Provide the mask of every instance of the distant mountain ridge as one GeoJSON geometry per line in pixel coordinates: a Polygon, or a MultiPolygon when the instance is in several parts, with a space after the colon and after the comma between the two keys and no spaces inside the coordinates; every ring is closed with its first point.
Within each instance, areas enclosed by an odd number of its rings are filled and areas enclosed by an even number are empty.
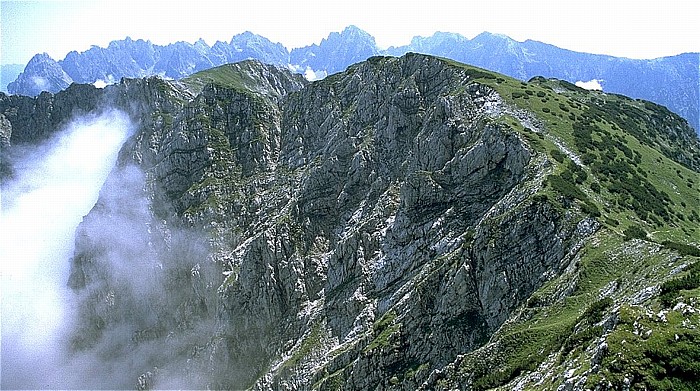
{"type": "Polygon", "coordinates": [[[178,42],[164,46],[156,45],[149,41],[126,39],[112,42],[105,48],[94,46],[83,53],[71,52],[62,60],[57,61],[45,54],[36,54],[16,80],[8,85],[8,92],[15,94],[35,96],[42,91],[57,92],[64,89],[73,82],[110,84],[124,77],[140,77],[158,75],[168,78],[179,79],[219,65],[252,59],[315,76],[338,73],[351,65],[377,55],[399,56],[411,52],[440,56],[499,72],[525,81],[536,76],[552,77],[572,82],[598,80],[606,92],[617,93],[662,104],[686,119],[696,130],[700,131],[700,53],[689,53],[649,60],[639,60],[576,52],[537,41],[518,42],[506,36],[485,32],[472,39],[453,33],[438,32],[429,37],[414,37],[410,44],[383,50],[378,47],[373,36],[352,25],[339,32],[333,32],[319,44],[289,50],[281,44],[250,32],[235,35],[230,42],[217,41],[212,47],[201,39],[194,43],[178,42]]]}

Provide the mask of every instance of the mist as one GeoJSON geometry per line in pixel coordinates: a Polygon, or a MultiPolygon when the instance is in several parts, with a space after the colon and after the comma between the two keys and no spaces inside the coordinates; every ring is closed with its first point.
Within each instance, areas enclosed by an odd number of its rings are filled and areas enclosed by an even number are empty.
{"type": "Polygon", "coordinates": [[[115,166],[119,149],[131,133],[133,125],[123,112],[109,110],[96,115],[90,115],[75,119],[51,139],[37,146],[25,146],[15,150],[10,158],[14,174],[13,178],[3,184],[1,195],[0,224],[3,232],[0,236],[1,306],[1,327],[0,384],[3,389],[31,389],[64,388],[70,386],[67,377],[75,376],[64,370],[66,357],[65,330],[69,323],[73,294],[67,287],[71,258],[74,252],[75,232],[83,217],[91,210],[108,175],[115,166]]]}
{"type": "Polygon", "coordinates": [[[80,388],[99,389],[203,389],[209,380],[200,353],[214,332],[215,318],[211,311],[214,307],[217,271],[206,237],[199,231],[189,227],[177,226],[155,216],[153,211],[152,188],[145,173],[137,166],[126,164],[113,170],[103,185],[97,203],[80,224],[76,233],[76,248],[68,284],[73,290],[71,317],[65,324],[70,328],[65,345],[70,347],[70,366],[92,376],[66,380],[80,388]]]}

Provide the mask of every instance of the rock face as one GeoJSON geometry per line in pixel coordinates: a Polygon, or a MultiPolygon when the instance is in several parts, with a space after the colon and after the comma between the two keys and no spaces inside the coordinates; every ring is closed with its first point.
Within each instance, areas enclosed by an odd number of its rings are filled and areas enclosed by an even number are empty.
{"type": "Polygon", "coordinates": [[[65,94],[53,95],[45,92],[34,98],[12,95],[13,96],[0,95],[0,110],[12,125],[13,129],[11,141],[15,144],[31,142],[35,143],[44,140],[73,117],[95,111],[100,105],[100,99],[103,95],[100,90],[90,85],[79,85],[75,84],[67,88],[65,94]]]}
{"type": "MultiPolygon", "coordinates": [[[[566,267],[565,256],[575,239],[576,222],[547,204],[525,198],[523,184],[538,176],[529,148],[506,126],[492,122],[482,106],[498,98],[494,92],[469,83],[470,75],[431,57],[409,56],[401,59],[377,59],[354,66],[346,72],[294,92],[304,84],[298,83],[274,96],[246,93],[209,85],[182,107],[148,108],[172,116],[172,125],[158,130],[160,119],[130,147],[150,182],[159,184],[158,209],[170,209],[177,217],[170,223],[207,227],[214,244],[210,250],[214,281],[182,281],[190,290],[204,293],[188,297],[185,301],[203,303],[201,316],[217,316],[216,327],[196,358],[209,361],[207,380],[218,388],[250,387],[325,386],[341,379],[349,390],[390,386],[389,379],[412,368],[435,369],[482,344],[545,279],[544,274],[566,267]],[[493,244],[494,233],[507,229],[510,237],[493,244]]],[[[121,298],[94,249],[109,245],[92,242],[89,218],[100,213],[99,203],[83,225],[71,281],[76,289],[95,290],[84,303],[91,320],[81,332],[81,344],[99,343],[102,332],[132,319],[113,318],[122,310],[103,307],[101,298],[114,293],[116,303],[134,301],[121,298]]],[[[158,93],[159,88],[147,87],[151,92],[131,92],[146,87],[143,81],[124,86],[127,96],[158,93]]],[[[161,320],[145,329],[168,329],[161,320]]],[[[176,315],[173,324],[188,323],[176,315]]]]}
{"type": "Polygon", "coordinates": [[[544,284],[573,267],[583,243],[601,227],[575,200],[558,201],[541,193],[555,162],[528,135],[547,131],[533,116],[510,105],[495,89],[477,80],[487,73],[430,56],[410,54],[400,58],[374,57],[311,85],[298,75],[253,61],[209,71],[178,82],[159,79],[126,79],[103,90],[76,85],[58,95],[43,95],[36,99],[0,96],[0,127],[13,144],[41,134],[43,126],[29,126],[40,110],[55,122],[65,113],[107,103],[130,113],[140,128],[128,142],[95,207],[79,227],[69,283],[79,297],[79,309],[71,344],[77,352],[96,352],[107,363],[129,357],[129,367],[113,377],[109,387],[259,389],[401,389],[471,384],[460,372],[441,383],[463,356],[484,346],[544,284]]]}

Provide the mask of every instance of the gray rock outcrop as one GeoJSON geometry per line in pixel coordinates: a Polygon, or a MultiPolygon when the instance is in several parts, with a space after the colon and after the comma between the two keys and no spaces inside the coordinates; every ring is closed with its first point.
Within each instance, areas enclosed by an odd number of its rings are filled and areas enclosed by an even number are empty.
{"type": "MultiPolygon", "coordinates": [[[[145,173],[141,187],[147,190],[153,216],[141,218],[144,237],[151,237],[153,262],[164,265],[149,278],[169,282],[161,289],[188,292],[161,303],[152,322],[142,321],[133,334],[160,340],[169,334],[186,335],[200,329],[196,319],[215,318],[187,349],[198,352],[185,365],[208,385],[220,388],[308,388],[340,381],[349,389],[387,387],[398,378],[407,388],[418,384],[405,373],[420,369],[423,374],[452,362],[457,355],[479,347],[550,274],[566,266],[564,259],[575,237],[576,222],[547,204],[521,196],[523,183],[537,177],[529,148],[505,125],[493,122],[481,105],[497,96],[494,91],[471,84],[469,74],[434,58],[411,54],[401,59],[377,58],[351,67],[348,71],[311,85],[276,83],[291,86],[268,95],[207,85],[194,97],[174,83],[157,80],[124,82],[107,92],[130,102],[145,102],[142,129],[122,152],[122,165],[137,164],[145,173]],[[209,243],[200,259],[166,270],[177,252],[165,240],[184,227],[203,229],[209,243]],[[183,280],[166,277],[178,270],[191,276],[183,280]],[[179,310],[185,303],[199,303],[186,312],[179,310]]],[[[134,324],[134,315],[119,315],[139,302],[122,288],[99,249],[108,248],[89,221],[121,213],[98,205],[82,224],[71,281],[74,288],[86,292],[79,342],[82,349],[97,347],[112,329],[134,324]]],[[[151,379],[157,385],[167,377],[162,370],[151,379]]]]}

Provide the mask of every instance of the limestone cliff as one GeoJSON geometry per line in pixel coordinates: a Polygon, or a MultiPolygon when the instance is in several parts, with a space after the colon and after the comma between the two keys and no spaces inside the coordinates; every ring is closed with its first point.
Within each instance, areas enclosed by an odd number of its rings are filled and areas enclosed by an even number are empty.
{"type": "MultiPolygon", "coordinates": [[[[117,360],[127,350],[143,353],[118,387],[161,388],[185,384],[187,388],[342,389],[490,388],[516,382],[533,387],[536,369],[589,324],[576,317],[599,293],[585,284],[614,281],[618,274],[591,277],[588,254],[601,245],[611,252],[628,250],[620,232],[631,220],[643,227],[667,227],[669,234],[657,239],[696,238],[699,215],[691,213],[697,186],[698,141],[692,129],[675,116],[639,102],[579,91],[557,81],[543,79],[525,83],[434,57],[410,54],[400,58],[374,57],[314,84],[276,67],[249,61],[211,70],[177,82],[158,79],[128,79],[102,90],[76,86],[59,94],[30,98],[3,97],[0,124],[17,142],[44,128],[26,125],[38,112],[59,113],[109,104],[129,112],[140,128],[122,149],[119,161],[97,204],[79,227],[69,283],[81,299],[77,325],[71,343],[75,351],[98,351],[105,360],[117,360]],[[661,205],[647,204],[636,191],[604,176],[606,152],[626,164],[639,162],[628,175],[658,193],[661,205]],[[672,166],[683,179],[670,179],[678,194],[666,194],[655,173],[640,171],[650,159],[672,166]],[[534,337],[527,332],[537,319],[552,328],[534,337]],[[611,98],[627,115],[609,118],[611,98]],[[559,319],[558,306],[568,306],[574,320],[559,319]],[[653,120],[663,121],[671,130],[654,132],[653,120]],[[522,348],[529,343],[541,352],[532,357],[522,348]],[[609,148],[604,144],[604,132],[617,143],[609,148]],[[127,228],[128,235],[115,234],[117,226],[127,228]],[[48,100],[53,110],[39,105],[48,100]]],[[[645,286],[657,286],[667,275],[665,269],[691,260],[692,254],[665,258],[658,277],[643,279],[645,286]]],[[[607,294],[618,307],[632,296],[629,284],[607,294]]],[[[656,249],[666,255],[674,253],[669,246],[656,249]]],[[[585,380],[605,372],[587,372],[585,380]]],[[[607,305],[605,315],[619,316],[607,305]]]]}

